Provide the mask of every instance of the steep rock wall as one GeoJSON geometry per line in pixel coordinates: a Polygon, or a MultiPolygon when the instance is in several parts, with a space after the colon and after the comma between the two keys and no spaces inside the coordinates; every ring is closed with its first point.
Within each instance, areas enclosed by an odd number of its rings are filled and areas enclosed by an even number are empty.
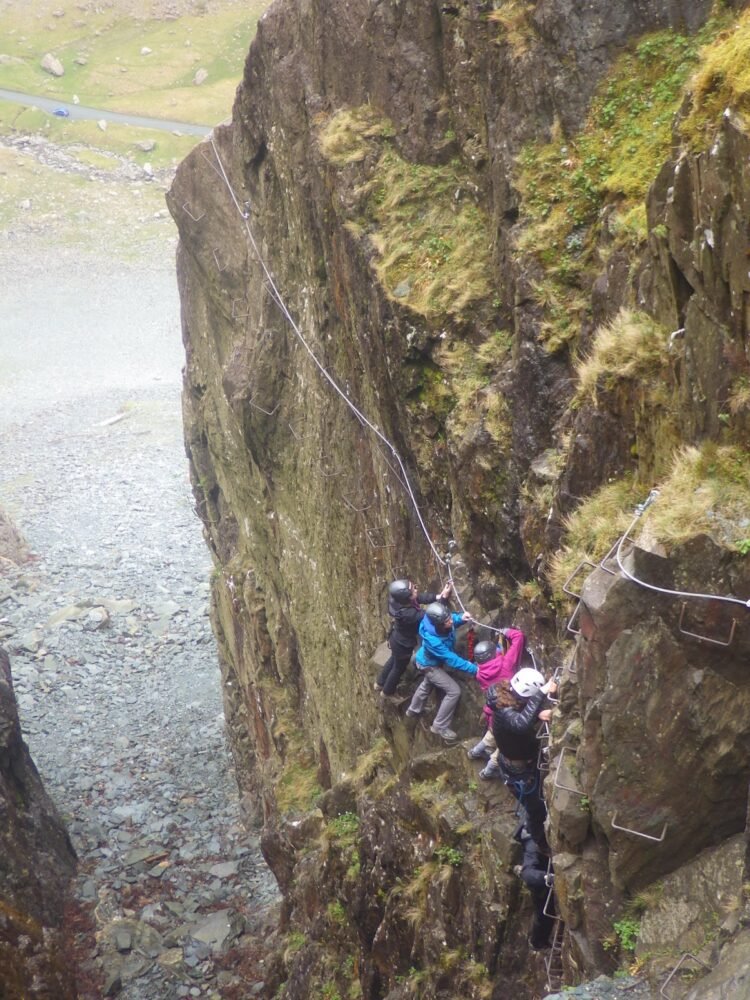
{"type": "Polygon", "coordinates": [[[21,735],[8,655],[0,648],[0,881],[2,888],[0,899],[0,994],[9,997],[58,997],[62,1000],[76,996],[71,972],[65,957],[61,930],[66,890],[75,869],[75,855],[61,820],[45,791],[21,735]]]}
{"type": "MultiPolygon", "coordinates": [[[[390,447],[343,402],[308,355],[306,343],[343,393],[396,448],[439,556],[451,537],[459,543],[453,567],[464,598],[478,617],[520,624],[546,667],[562,656],[548,593],[528,581],[549,563],[563,529],[560,517],[610,479],[639,470],[644,481],[663,473],[676,443],[722,440],[721,398],[732,382],[731,350],[744,352],[747,324],[745,133],[728,117],[716,145],[663,166],[649,199],[649,244],[612,252],[586,288],[593,306],[580,331],[581,344],[623,305],[636,306],[684,335],[668,365],[668,397],[658,405],[639,380],[619,384],[571,411],[571,358],[543,345],[544,306],[532,289],[544,273],[514,248],[522,196],[514,186],[515,158],[524,143],[575,132],[611,62],[628,39],[665,26],[694,31],[708,15],[709,3],[531,4],[360,2],[277,4],[262,19],[229,127],[219,129],[180,168],[168,201],[181,233],[178,262],[186,356],[184,404],[187,446],[198,505],[216,561],[213,618],[220,644],[228,720],[249,810],[266,824],[265,850],[287,896],[282,928],[287,944],[275,974],[293,998],[348,978],[369,997],[484,995],[533,995],[546,980],[544,964],[525,961],[523,898],[509,873],[514,859],[512,807],[501,790],[477,788],[475,776],[387,705],[384,716],[372,699],[370,654],[382,637],[384,585],[397,574],[435,583],[439,574],[390,447]],[[443,224],[434,243],[419,227],[428,210],[444,202],[482,237],[461,287],[442,290],[467,230],[443,224]],[[300,329],[295,337],[275,299],[276,287],[300,329]]],[[[708,656],[712,685],[695,680],[686,700],[683,677],[703,670],[701,648],[688,650],[673,613],[607,579],[587,583],[578,675],[567,675],[555,740],[580,751],[580,779],[592,810],[555,798],[552,825],[566,926],[566,973],[572,980],[616,965],[612,926],[627,896],[744,827],[744,725],[734,718],[744,643],[725,659],[708,656]],[[700,748],[706,794],[675,848],[655,857],[610,832],[621,790],[632,810],[676,824],[679,810],[668,794],[700,748]],[[634,745],[645,715],[656,722],[647,752],[661,761],[681,735],[685,754],[654,784],[634,745]],[[659,726],[673,695],[679,708],[669,726],[659,726]],[[618,771],[621,740],[633,751],[618,771]],[[716,821],[703,822],[719,799],[716,821]]],[[[747,585],[740,566],[726,575],[721,546],[700,566],[675,549],[666,572],[699,589],[713,575],[718,587],[747,585]]],[[[467,689],[455,722],[462,738],[476,729],[478,697],[467,689]]],[[[729,440],[742,441],[741,414],[729,440]]]]}

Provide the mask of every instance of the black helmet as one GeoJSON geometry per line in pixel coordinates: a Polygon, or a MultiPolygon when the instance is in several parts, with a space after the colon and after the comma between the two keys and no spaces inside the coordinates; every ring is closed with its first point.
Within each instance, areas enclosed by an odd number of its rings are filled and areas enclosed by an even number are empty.
{"type": "Polygon", "coordinates": [[[407,579],[399,579],[392,582],[389,586],[389,592],[390,596],[396,603],[403,604],[408,604],[411,599],[411,582],[407,579]]]}
{"type": "Polygon", "coordinates": [[[474,651],[474,659],[476,663],[483,664],[494,658],[498,652],[497,646],[493,641],[485,640],[476,644],[474,651]]]}
{"type": "Polygon", "coordinates": [[[425,613],[428,618],[435,626],[442,625],[447,621],[451,621],[451,612],[442,602],[433,602],[426,607],[425,613]]]}

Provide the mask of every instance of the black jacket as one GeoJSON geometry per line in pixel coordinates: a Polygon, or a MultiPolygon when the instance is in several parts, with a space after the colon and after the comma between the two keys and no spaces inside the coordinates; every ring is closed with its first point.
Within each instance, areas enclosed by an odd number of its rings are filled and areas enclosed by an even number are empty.
{"type": "Polygon", "coordinates": [[[415,602],[405,605],[397,603],[389,596],[388,612],[392,619],[392,624],[389,639],[391,649],[397,648],[403,651],[411,652],[416,648],[418,641],[418,627],[425,613],[419,604],[428,604],[437,600],[437,595],[426,592],[417,594],[415,602]]]}
{"type": "Polygon", "coordinates": [[[493,712],[492,732],[501,754],[512,760],[535,760],[538,752],[538,743],[536,736],[537,717],[547,697],[539,690],[532,695],[521,710],[509,707],[496,708],[493,712]]]}

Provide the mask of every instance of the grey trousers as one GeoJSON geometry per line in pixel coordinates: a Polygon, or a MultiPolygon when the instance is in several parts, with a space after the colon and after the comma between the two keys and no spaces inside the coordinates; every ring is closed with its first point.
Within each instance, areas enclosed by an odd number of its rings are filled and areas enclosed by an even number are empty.
{"type": "Polygon", "coordinates": [[[461,693],[458,683],[449,675],[447,671],[439,667],[434,667],[419,671],[423,678],[412,698],[408,711],[417,714],[423,713],[426,702],[433,688],[440,688],[444,693],[440,706],[432,725],[435,730],[442,730],[448,728],[450,724],[461,693]]]}

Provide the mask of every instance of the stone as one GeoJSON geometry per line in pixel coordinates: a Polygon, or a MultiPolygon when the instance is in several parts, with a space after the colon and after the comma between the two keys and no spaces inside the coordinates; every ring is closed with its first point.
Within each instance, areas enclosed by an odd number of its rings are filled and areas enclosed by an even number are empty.
{"type": "Polygon", "coordinates": [[[190,931],[190,936],[197,941],[209,945],[214,953],[221,954],[243,933],[245,925],[244,918],[233,909],[222,909],[215,912],[192,925],[190,931]]]}
{"type": "Polygon", "coordinates": [[[64,76],[65,70],[62,62],[51,53],[46,53],[43,57],[40,64],[42,69],[49,74],[58,78],[64,76]]]}
{"type": "Polygon", "coordinates": [[[107,121],[103,119],[99,119],[97,122],[97,125],[100,130],[100,131],[105,132],[107,129],[107,121]]]}
{"type": "Polygon", "coordinates": [[[230,877],[237,874],[239,867],[239,862],[233,861],[213,865],[209,870],[210,874],[220,879],[230,877]]]}
{"type": "Polygon", "coordinates": [[[151,54],[152,53],[152,49],[147,46],[143,46],[140,51],[141,56],[146,56],[151,54]]]}
{"type": "Polygon", "coordinates": [[[208,77],[208,71],[203,68],[199,68],[196,72],[194,76],[193,82],[195,86],[200,86],[208,77]]]}
{"type": "Polygon", "coordinates": [[[142,140],[134,144],[139,151],[147,153],[151,152],[155,149],[157,144],[154,140],[142,140]]]}

